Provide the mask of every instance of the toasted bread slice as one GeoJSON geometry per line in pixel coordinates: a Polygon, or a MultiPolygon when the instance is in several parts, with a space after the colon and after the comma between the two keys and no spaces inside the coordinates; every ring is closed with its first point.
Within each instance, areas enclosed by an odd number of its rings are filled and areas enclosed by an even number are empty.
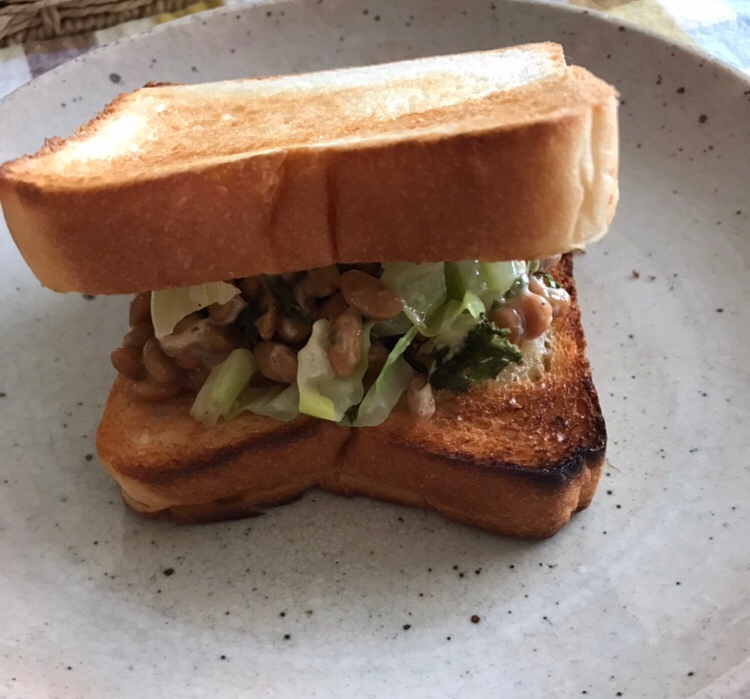
{"type": "Polygon", "coordinates": [[[8,226],[23,256],[42,283],[55,290],[97,294],[138,292],[269,273],[282,273],[338,263],[418,261],[533,259],[583,247],[605,234],[617,204],[617,100],[615,90],[583,69],[566,66],[560,45],[535,44],[505,49],[296,76],[194,85],[152,85],[120,97],[69,139],[52,139],[36,154],[0,167],[0,197],[8,226]]]}
{"type": "Polygon", "coordinates": [[[500,381],[490,381],[459,396],[441,391],[435,416],[429,422],[415,422],[402,402],[381,427],[347,428],[304,416],[287,424],[245,413],[235,420],[206,428],[189,417],[190,396],[181,396],[156,406],[132,398],[125,379],[116,379],[96,439],[101,462],[120,485],[126,503],[140,513],[190,523],[249,516],[265,506],[291,500],[313,486],[348,495],[364,495],[397,503],[433,509],[450,518],[499,533],[529,538],[550,537],[569,520],[571,513],[589,506],[604,463],[606,431],[589,368],[572,277],[572,261],[566,258],[555,274],[572,295],[571,312],[554,324],[547,338],[548,350],[540,359],[500,381]]]}

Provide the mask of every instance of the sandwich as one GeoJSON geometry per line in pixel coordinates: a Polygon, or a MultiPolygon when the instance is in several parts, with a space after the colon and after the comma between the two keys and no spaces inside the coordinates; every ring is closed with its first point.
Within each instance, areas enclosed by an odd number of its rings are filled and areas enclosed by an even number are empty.
{"type": "Polygon", "coordinates": [[[69,138],[48,140],[38,152],[0,167],[0,199],[9,230],[25,260],[43,285],[58,292],[134,295],[122,342],[110,356],[117,373],[97,433],[98,458],[119,486],[125,503],[141,515],[191,523],[241,518],[296,499],[312,488],[432,509],[451,519],[493,532],[525,538],[551,537],[592,500],[604,463],[607,432],[588,364],[573,274],[573,254],[605,235],[618,200],[617,91],[582,68],[567,65],[560,45],[532,45],[316,73],[195,85],[151,84],[118,98],[69,138]]]}

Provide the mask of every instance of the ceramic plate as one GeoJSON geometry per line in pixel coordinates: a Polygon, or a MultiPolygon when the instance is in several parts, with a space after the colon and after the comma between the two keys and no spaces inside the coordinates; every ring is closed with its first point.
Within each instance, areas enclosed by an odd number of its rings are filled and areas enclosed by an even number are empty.
{"type": "Polygon", "coordinates": [[[555,538],[539,543],[516,542],[447,522],[435,515],[359,499],[346,500],[311,492],[297,503],[245,521],[184,529],[143,520],[127,511],[94,457],[94,432],[113,373],[107,357],[124,332],[127,299],[57,295],[40,288],[5,233],[1,230],[0,477],[0,694],[4,697],[371,697],[750,697],[750,504],[750,307],[745,290],[750,266],[750,85],[739,75],[688,49],[583,12],[511,2],[406,0],[311,1],[221,10],[163,26],[151,34],[125,39],[43,76],[0,104],[0,161],[36,150],[47,135],[66,135],[118,93],[151,81],[198,81],[350,65],[542,40],[563,42],[570,58],[617,85],[622,93],[622,203],[609,236],[579,259],[577,273],[593,371],[610,432],[608,463],[594,503],[555,538]]]}

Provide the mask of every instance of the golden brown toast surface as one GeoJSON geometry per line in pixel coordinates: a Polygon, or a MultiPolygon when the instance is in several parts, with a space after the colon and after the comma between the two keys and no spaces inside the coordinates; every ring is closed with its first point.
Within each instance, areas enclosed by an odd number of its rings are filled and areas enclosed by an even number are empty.
{"type": "Polygon", "coordinates": [[[131,397],[125,379],[116,379],[96,439],[101,462],[120,485],[128,505],[145,514],[162,515],[184,523],[248,516],[264,506],[290,500],[312,487],[349,495],[361,494],[393,502],[433,509],[448,517],[500,533],[533,538],[551,536],[568,521],[571,513],[590,504],[603,464],[607,435],[588,365],[570,263],[567,259],[560,277],[574,299],[571,312],[553,326],[545,370],[540,378],[507,383],[492,380],[459,396],[441,391],[435,416],[429,422],[416,422],[401,402],[384,424],[373,428],[346,428],[304,416],[287,424],[245,413],[234,421],[207,428],[188,416],[191,396],[181,396],[161,404],[147,404],[131,397]]]}
{"type": "Polygon", "coordinates": [[[305,147],[313,148],[407,137],[413,133],[442,137],[456,131],[479,130],[502,123],[509,128],[561,111],[568,112],[582,108],[580,93],[574,82],[557,82],[568,72],[561,47],[552,43],[521,47],[274,78],[236,80],[194,85],[153,84],[119,97],[70,139],[53,139],[37,155],[6,165],[5,176],[61,188],[146,178],[154,179],[163,173],[229,160],[235,156],[305,147]],[[554,85],[554,93],[534,105],[527,99],[529,91],[547,92],[554,85]]]}

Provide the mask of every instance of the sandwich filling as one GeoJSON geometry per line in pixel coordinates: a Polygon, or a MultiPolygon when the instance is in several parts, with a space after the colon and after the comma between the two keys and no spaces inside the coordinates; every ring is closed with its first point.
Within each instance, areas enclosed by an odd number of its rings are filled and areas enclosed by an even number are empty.
{"type": "Polygon", "coordinates": [[[501,378],[507,365],[520,364],[535,350],[554,320],[567,314],[571,298],[547,273],[559,262],[559,256],[537,261],[361,264],[339,265],[276,276],[259,276],[192,287],[137,294],[130,306],[130,329],[111,357],[114,367],[129,380],[132,394],[143,401],[161,402],[186,390],[195,394],[190,415],[208,426],[247,411],[285,421],[303,414],[351,426],[373,426],[384,422],[405,392],[410,413],[417,419],[429,419],[435,411],[435,391],[465,392],[474,384],[501,378]]]}

